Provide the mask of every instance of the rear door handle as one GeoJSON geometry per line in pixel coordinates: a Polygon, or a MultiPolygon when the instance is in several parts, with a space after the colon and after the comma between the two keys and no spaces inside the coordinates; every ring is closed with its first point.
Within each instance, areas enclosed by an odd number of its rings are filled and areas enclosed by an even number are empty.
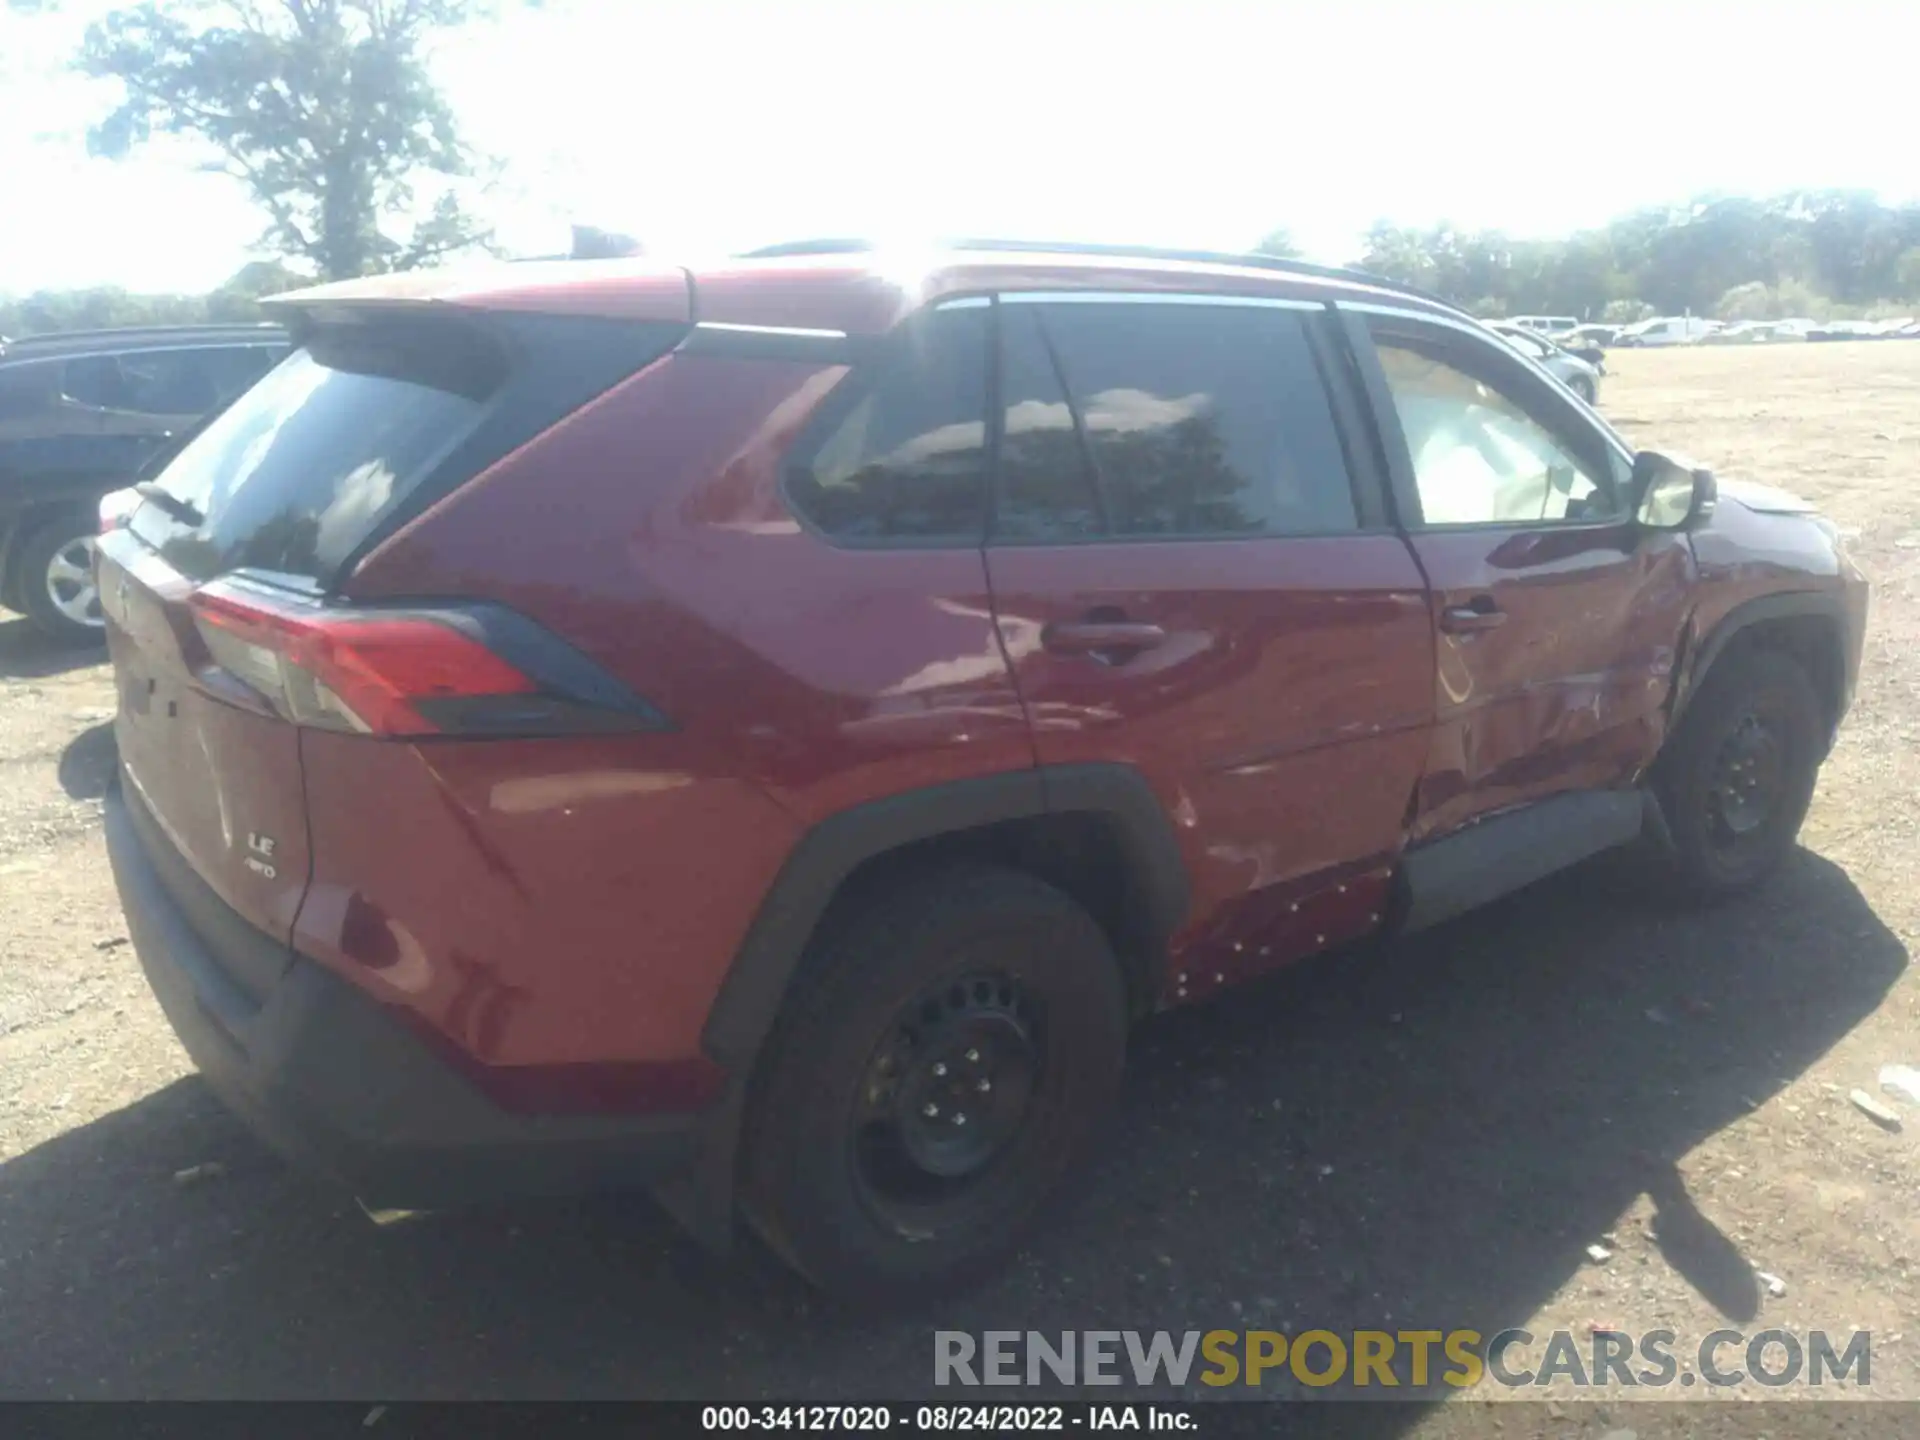
{"type": "Polygon", "coordinates": [[[1119,620],[1088,620],[1046,625],[1042,631],[1042,644],[1049,651],[1062,654],[1082,654],[1109,664],[1119,664],[1142,651],[1156,647],[1165,641],[1166,633],[1162,627],[1150,623],[1119,620]]]}
{"type": "Polygon", "coordinates": [[[1439,624],[1442,631],[1453,634],[1473,633],[1494,629],[1504,624],[1507,617],[1490,594],[1474,595],[1466,602],[1447,606],[1441,610],[1439,624]]]}

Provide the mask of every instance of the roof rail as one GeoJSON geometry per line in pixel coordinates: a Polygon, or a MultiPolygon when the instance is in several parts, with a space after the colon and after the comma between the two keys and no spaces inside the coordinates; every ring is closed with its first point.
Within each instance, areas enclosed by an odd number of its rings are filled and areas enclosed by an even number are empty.
{"type": "MultiPolygon", "coordinates": [[[[1376,273],[1352,267],[1339,267],[1259,254],[1104,243],[1032,241],[983,238],[961,238],[934,242],[941,249],[1025,253],[1050,253],[1210,264],[1270,270],[1315,278],[1343,280],[1391,290],[1457,310],[1457,304],[1442,297],[1376,273]]],[[[747,251],[740,258],[770,258],[869,252],[880,247],[872,239],[828,238],[784,242],[747,251]]]]}

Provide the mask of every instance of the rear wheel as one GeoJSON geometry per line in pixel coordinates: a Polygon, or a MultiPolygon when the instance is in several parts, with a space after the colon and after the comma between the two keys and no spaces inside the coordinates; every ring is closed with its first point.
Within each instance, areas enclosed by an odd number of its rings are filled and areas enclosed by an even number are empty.
{"type": "Polygon", "coordinates": [[[741,1161],[747,1216],[777,1252],[818,1286],[851,1299],[878,1300],[923,1294],[972,1279],[1011,1252],[1088,1152],[1119,1084],[1127,1032],[1123,988],[1107,939],[1088,914],[1060,891],[1019,872],[967,866],[901,886],[837,927],[803,974],[759,1069],[741,1161]]]}
{"type": "Polygon", "coordinates": [[[29,534],[15,556],[20,578],[15,582],[26,613],[37,628],[67,644],[97,643],[102,637],[104,624],[93,573],[94,525],[76,516],[44,524],[29,534]]]}
{"type": "Polygon", "coordinates": [[[1810,803],[1822,751],[1823,718],[1818,694],[1802,666],[1781,652],[1757,648],[1723,658],[1708,674],[1657,773],[1657,786],[1676,850],[1674,881],[1687,894],[1708,899],[1739,892],[1763,880],[1790,853],[1810,803]]]}

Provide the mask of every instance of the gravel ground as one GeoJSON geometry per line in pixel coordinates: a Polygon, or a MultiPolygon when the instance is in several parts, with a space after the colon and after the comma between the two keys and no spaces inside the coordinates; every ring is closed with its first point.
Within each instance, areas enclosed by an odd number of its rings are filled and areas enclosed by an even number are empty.
{"type": "MultiPolygon", "coordinates": [[[[1920,1063],[1910,951],[1916,931],[1916,671],[1900,662],[1920,632],[1920,344],[1620,353],[1602,400],[1625,431],[1817,498],[1847,528],[1877,587],[1862,693],[1823,781],[1802,851],[1767,893],[1737,907],[1688,914],[1645,905],[1618,868],[1592,865],[1406,945],[1311,963],[1221,1004],[1156,1020],[1138,1038],[1123,1117],[1086,1195],[996,1282],[927,1313],[866,1318],[826,1308],[761,1264],[718,1265],[638,1199],[515,1207],[374,1227],[349,1200],[284,1168],[230,1120],[197,1082],[139,977],[111,889],[97,815],[111,766],[109,675],[92,657],[58,655],[0,615],[0,1397],[837,1398],[927,1395],[935,1329],[1389,1328],[1676,1329],[1686,1342],[1717,1328],[1874,1329],[1874,1393],[1920,1399],[1920,1243],[1912,1133],[1886,1133],[1847,1103],[1888,1062],[1920,1063]]],[[[1456,1405],[1371,1411],[1366,1429],[1399,1434],[1479,1433],[1483,1407],[1456,1405]]],[[[1618,1407],[1524,1412],[1517,1433],[1604,1433],[1618,1407]]],[[[1668,1420],[1637,1406],[1639,1434],[1667,1433],[1668,1420]]]]}

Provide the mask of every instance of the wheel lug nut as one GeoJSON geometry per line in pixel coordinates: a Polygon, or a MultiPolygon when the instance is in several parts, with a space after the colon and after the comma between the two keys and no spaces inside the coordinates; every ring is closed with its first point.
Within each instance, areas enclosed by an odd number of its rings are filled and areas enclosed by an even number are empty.
{"type": "Polygon", "coordinates": [[[976,1089],[981,1093],[987,1093],[991,1091],[992,1087],[991,1079],[983,1078],[977,1082],[976,1089]]]}
{"type": "Polygon", "coordinates": [[[966,1053],[966,1059],[972,1063],[977,1063],[980,1058],[979,1050],[970,1048],[966,1053]]]}
{"type": "Polygon", "coordinates": [[[964,1126],[967,1122],[967,1116],[963,1113],[956,1113],[953,1118],[953,1123],[957,1126],[964,1126]]]}
{"type": "Polygon", "coordinates": [[[932,1073],[937,1077],[944,1077],[947,1073],[947,1066],[943,1063],[935,1063],[932,1068],[932,1073]]]}
{"type": "Polygon", "coordinates": [[[937,1118],[939,1114],[939,1110],[937,1105],[932,1103],[927,1103],[923,1108],[923,1115],[929,1118],[937,1118]]]}

